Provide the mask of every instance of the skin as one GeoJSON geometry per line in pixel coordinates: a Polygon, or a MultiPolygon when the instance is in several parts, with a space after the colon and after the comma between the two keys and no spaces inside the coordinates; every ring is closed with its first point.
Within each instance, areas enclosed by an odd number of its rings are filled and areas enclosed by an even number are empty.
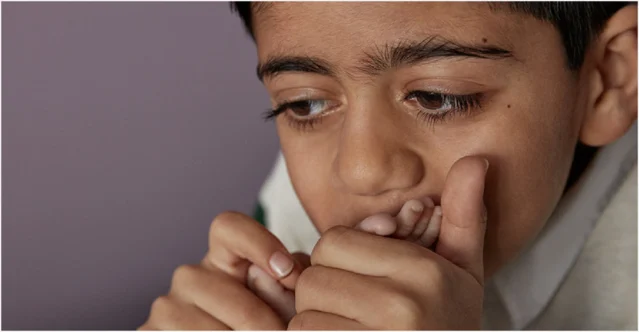
{"type": "Polygon", "coordinates": [[[381,212],[396,213],[406,200],[427,196],[439,202],[447,172],[455,161],[467,155],[483,156],[491,162],[485,199],[491,216],[486,248],[486,267],[489,275],[520,251],[539,231],[559,200],[572,160],[572,151],[577,141],[582,107],[575,107],[578,87],[574,74],[566,68],[564,51],[559,36],[552,26],[531,18],[513,19],[513,13],[492,13],[486,6],[463,4],[413,4],[400,6],[356,4],[310,4],[276,4],[256,16],[256,36],[260,62],[285,50],[287,54],[312,55],[324,59],[342,71],[358,65],[358,60],[374,46],[392,43],[400,36],[406,39],[420,40],[434,34],[471,44],[488,42],[514,51],[516,59],[488,60],[469,58],[440,59],[423,65],[390,70],[381,77],[353,79],[347,73],[335,79],[307,73],[285,73],[263,80],[274,104],[306,93],[312,98],[330,98],[318,90],[328,90],[333,99],[344,104],[312,129],[302,132],[290,126],[284,115],[277,119],[278,133],[293,185],[305,209],[321,233],[336,225],[352,226],[369,215],[381,212]],[[429,126],[416,119],[414,108],[401,102],[402,89],[447,89],[456,94],[485,92],[491,94],[480,111],[429,126]],[[414,22],[406,29],[405,18],[411,16],[414,22]],[[451,25],[459,21],[468,22],[462,28],[451,25]],[[348,31],[350,38],[344,38],[342,31],[348,31]],[[295,33],[295,40],[285,37],[295,33]]]}
{"type": "Polygon", "coordinates": [[[255,329],[474,329],[480,327],[484,282],[534,240],[561,198],[577,141],[599,147],[616,141],[636,120],[637,103],[636,6],[628,6],[614,15],[589,50],[579,71],[567,69],[565,51],[557,30],[546,22],[479,3],[277,3],[260,7],[254,14],[254,30],[261,69],[276,57],[313,57],[329,69],[319,73],[292,71],[266,72],[262,79],[275,109],[282,103],[305,99],[324,100],[313,109],[314,124],[301,126],[296,121],[308,119],[309,107],[286,108],[275,121],[292,183],[308,215],[322,235],[311,256],[288,253],[277,238],[246,215],[229,212],[216,217],[210,231],[209,251],[200,264],[177,268],[169,295],[157,299],[142,329],[255,329]],[[361,61],[387,45],[421,41],[434,35],[463,45],[506,50],[509,56],[463,57],[436,57],[423,62],[376,67],[361,61]],[[422,120],[445,111],[445,104],[406,97],[413,90],[436,91],[459,95],[481,94],[478,105],[438,121],[422,120]],[[432,201],[442,212],[437,243],[427,249],[437,231],[407,216],[406,208],[415,202],[432,201]],[[275,253],[288,259],[279,269],[269,265],[275,253]]]}

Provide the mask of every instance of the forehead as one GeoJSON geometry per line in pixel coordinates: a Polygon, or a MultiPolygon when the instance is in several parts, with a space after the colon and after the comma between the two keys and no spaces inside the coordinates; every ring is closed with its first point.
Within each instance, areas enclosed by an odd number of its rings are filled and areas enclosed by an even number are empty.
{"type": "Polygon", "coordinates": [[[329,57],[338,50],[342,58],[365,50],[401,40],[418,40],[434,36],[438,36],[457,41],[475,42],[482,41],[510,49],[522,29],[522,16],[505,10],[497,10],[501,6],[484,3],[467,3],[373,2],[362,3],[354,2],[279,2],[256,5],[253,10],[255,34],[260,58],[275,53],[300,53],[329,57]]]}

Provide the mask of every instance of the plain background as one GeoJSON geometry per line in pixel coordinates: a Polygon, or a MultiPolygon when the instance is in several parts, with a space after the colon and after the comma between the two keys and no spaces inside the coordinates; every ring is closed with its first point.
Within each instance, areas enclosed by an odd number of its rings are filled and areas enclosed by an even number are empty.
{"type": "Polygon", "coordinates": [[[239,18],[230,12],[229,3],[2,3],[2,180],[2,329],[134,329],[146,319],[152,299],[167,292],[172,272],[179,264],[199,262],[207,249],[207,232],[214,215],[229,209],[250,213],[260,187],[274,160],[279,146],[273,123],[265,124],[260,115],[269,105],[268,96],[255,75],[256,55],[254,45],[245,32],[239,18]]]}

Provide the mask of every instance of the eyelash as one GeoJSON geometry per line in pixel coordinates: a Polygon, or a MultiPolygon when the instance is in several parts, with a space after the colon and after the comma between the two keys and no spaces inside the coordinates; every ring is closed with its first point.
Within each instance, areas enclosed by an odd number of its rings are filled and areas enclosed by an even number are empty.
{"type": "Polygon", "coordinates": [[[423,97],[427,95],[436,96],[443,99],[444,103],[449,103],[451,106],[450,110],[437,113],[430,113],[420,110],[417,115],[417,118],[423,121],[429,126],[433,126],[451,119],[456,116],[468,115],[470,111],[477,109],[481,109],[481,102],[483,98],[483,94],[479,93],[464,95],[446,94],[437,92],[421,91],[413,91],[408,93],[404,100],[407,100],[414,97],[423,97]]]}
{"type": "MultiPolygon", "coordinates": [[[[265,112],[263,117],[265,121],[270,121],[274,119],[281,114],[286,112],[289,108],[297,106],[306,106],[310,102],[314,100],[310,99],[304,99],[306,100],[289,101],[285,101],[281,104],[273,109],[269,109],[265,112]]],[[[297,130],[304,131],[312,130],[315,126],[321,122],[323,116],[317,116],[306,119],[297,119],[290,115],[285,117],[288,121],[290,126],[297,130]]]]}
{"type": "MultiPolygon", "coordinates": [[[[402,99],[406,101],[413,98],[417,98],[429,96],[441,98],[442,102],[451,105],[450,110],[437,113],[429,113],[422,110],[418,112],[417,118],[425,123],[430,127],[459,115],[466,115],[472,109],[481,109],[481,102],[483,94],[479,93],[464,95],[446,94],[442,93],[416,90],[409,93],[402,99]]],[[[301,131],[306,131],[312,129],[321,122],[323,116],[317,116],[304,119],[296,118],[285,113],[289,108],[294,107],[307,106],[309,102],[313,101],[311,98],[306,100],[286,101],[274,108],[266,111],[263,118],[267,121],[272,120],[284,112],[289,123],[292,127],[301,131]]]]}

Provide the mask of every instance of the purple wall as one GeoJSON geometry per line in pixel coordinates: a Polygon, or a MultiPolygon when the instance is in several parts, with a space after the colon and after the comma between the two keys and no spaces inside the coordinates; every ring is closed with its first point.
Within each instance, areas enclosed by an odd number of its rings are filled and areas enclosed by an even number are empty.
{"type": "Polygon", "coordinates": [[[269,106],[267,94],[255,76],[256,52],[239,19],[230,12],[228,3],[2,3],[2,27],[2,181],[2,329],[132,329],[144,322],[153,298],[167,292],[172,271],[180,264],[198,262],[206,251],[208,226],[217,213],[230,209],[249,212],[278,149],[274,126],[261,121],[261,113],[269,106]]]}

